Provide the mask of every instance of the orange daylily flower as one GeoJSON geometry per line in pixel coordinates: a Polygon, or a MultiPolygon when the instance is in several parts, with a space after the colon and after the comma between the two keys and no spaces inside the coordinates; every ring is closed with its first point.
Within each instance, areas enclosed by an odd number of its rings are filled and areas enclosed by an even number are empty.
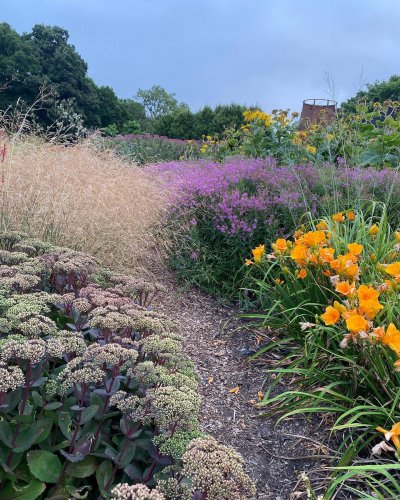
{"type": "Polygon", "coordinates": [[[397,450],[400,450],[400,438],[399,440],[400,432],[400,422],[398,422],[394,424],[390,430],[386,430],[379,426],[375,429],[377,430],[385,435],[385,439],[388,441],[392,441],[397,450]]]}
{"type": "Polygon", "coordinates": [[[261,260],[265,252],[265,245],[259,245],[259,246],[253,249],[252,252],[254,259],[255,263],[259,263],[261,260]]]}
{"type": "Polygon", "coordinates": [[[361,331],[366,331],[368,324],[367,320],[362,316],[358,314],[355,314],[346,319],[346,325],[350,332],[354,333],[358,333],[361,331]]]}
{"type": "Polygon", "coordinates": [[[297,279],[302,279],[306,278],[308,274],[306,269],[301,269],[297,276],[297,279]]]}
{"type": "Polygon", "coordinates": [[[357,264],[353,264],[349,266],[348,265],[345,270],[347,277],[352,280],[358,279],[359,273],[359,268],[357,264]]]}
{"type": "Polygon", "coordinates": [[[337,213],[333,215],[332,216],[332,220],[335,222],[342,222],[344,221],[344,217],[342,212],[338,212],[340,213],[337,213]]]}
{"type": "Polygon", "coordinates": [[[393,323],[390,323],[384,335],[381,339],[382,343],[389,346],[391,349],[397,353],[397,355],[400,355],[400,332],[395,326],[393,323]]]}
{"type": "Polygon", "coordinates": [[[377,300],[379,296],[379,291],[370,286],[367,286],[363,284],[364,285],[360,285],[357,291],[357,294],[359,299],[364,301],[369,300],[377,300]]]}
{"type": "Polygon", "coordinates": [[[297,244],[299,245],[296,245],[292,252],[291,251],[290,257],[298,263],[304,263],[306,262],[307,254],[307,247],[301,244],[297,244]]]}
{"type": "Polygon", "coordinates": [[[351,211],[346,214],[347,220],[352,221],[356,220],[355,219],[355,213],[352,211],[351,211]]]}
{"type": "Polygon", "coordinates": [[[395,262],[386,266],[385,271],[388,274],[394,277],[400,275],[400,262],[398,261],[396,262],[395,262]]]}
{"type": "Polygon", "coordinates": [[[320,248],[319,251],[319,255],[322,261],[327,262],[325,263],[332,262],[334,258],[334,254],[335,250],[332,248],[320,248]]]}
{"type": "Polygon", "coordinates": [[[245,265],[247,266],[254,265],[254,262],[252,260],[248,259],[245,260],[245,265]]]}
{"type": "Polygon", "coordinates": [[[395,238],[398,243],[400,242],[400,231],[396,231],[395,234],[395,238]]]}
{"type": "Polygon", "coordinates": [[[321,315],[322,320],[324,321],[325,325],[332,325],[337,323],[340,319],[340,314],[338,310],[331,306],[327,306],[324,314],[321,315]]]}
{"type": "Polygon", "coordinates": [[[353,254],[349,253],[344,255],[339,255],[336,259],[331,262],[330,265],[336,272],[340,273],[344,273],[346,270],[346,268],[357,262],[357,256],[353,254]]]}
{"type": "Polygon", "coordinates": [[[342,313],[342,317],[346,320],[353,316],[358,314],[358,310],[356,309],[350,309],[352,310],[347,310],[342,313]]]}
{"type": "Polygon", "coordinates": [[[343,295],[350,297],[354,295],[356,290],[355,287],[354,283],[351,284],[347,281],[337,282],[335,290],[343,295]]]}
{"type": "Polygon", "coordinates": [[[272,246],[275,251],[283,252],[287,249],[288,243],[286,239],[280,238],[276,240],[276,241],[272,246]]]}
{"type": "Polygon", "coordinates": [[[327,230],[328,228],[328,223],[327,225],[326,221],[323,220],[321,221],[317,224],[316,225],[316,229],[319,230],[327,230]]]}
{"type": "Polygon", "coordinates": [[[326,236],[324,231],[320,230],[321,231],[311,231],[304,234],[300,239],[300,243],[305,245],[314,247],[326,241],[326,236]]]}
{"type": "Polygon", "coordinates": [[[364,246],[360,244],[356,243],[351,243],[347,245],[347,247],[350,253],[354,255],[357,255],[361,254],[364,248],[364,246]]]}
{"type": "Polygon", "coordinates": [[[361,312],[367,316],[371,320],[375,318],[375,317],[379,312],[379,311],[383,309],[383,305],[377,300],[371,299],[373,300],[360,300],[360,308],[361,312]]]}

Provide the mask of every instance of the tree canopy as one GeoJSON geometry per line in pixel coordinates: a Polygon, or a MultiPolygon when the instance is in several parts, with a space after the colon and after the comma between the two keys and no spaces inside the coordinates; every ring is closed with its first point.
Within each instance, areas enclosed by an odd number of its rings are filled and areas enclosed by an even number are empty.
{"type": "Polygon", "coordinates": [[[346,111],[355,111],[356,105],[360,102],[364,102],[369,103],[378,102],[382,103],[387,100],[394,101],[400,101],[400,75],[393,75],[386,81],[378,81],[372,84],[367,84],[367,90],[361,90],[353,97],[342,104],[342,108],[346,111]]]}
{"type": "Polygon", "coordinates": [[[218,106],[214,109],[207,106],[197,112],[192,112],[185,103],[178,102],[176,96],[159,85],[154,85],[148,89],[139,89],[133,99],[120,99],[111,86],[98,86],[88,75],[88,65],[70,42],[68,31],[61,27],[36,24],[29,33],[19,34],[7,23],[0,23],[0,109],[3,110],[21,101],[31,105],[44,87],[50,90],[47,100],[36,112],[36,118],[41,125],[50,125],[61,113],[64,117],[67,111],[80,118],[85,127],[107,129],[111,134],[149,132],[176,138],[189,139],[198,139],[205,135],[220,133],[229,125],[242,125],[245,107],[235,104],[218,106]]]}

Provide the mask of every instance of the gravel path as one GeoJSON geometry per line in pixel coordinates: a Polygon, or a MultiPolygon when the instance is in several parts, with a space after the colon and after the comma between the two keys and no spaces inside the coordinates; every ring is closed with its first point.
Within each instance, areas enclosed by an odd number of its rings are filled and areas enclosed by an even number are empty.
{"type": "Polygon", "coordinates": [[[185,349],[195,364],[201,379],[201,390],[203,401],[200,418],[202,430],[215,436],[219,441],[232,446],[242,454],[248,471],[256,483],[259,500],[286,500],[307,498],[304,483],[299,476],[304,471],[311,479],[317,494],[324,493],[318,487],[325,475],[321,467],[328,464],[330,450],[326,444],[327,440],[326,425],[320,420],[308,420],[298,417],[288,420],[276,427],[274,420],[262,418],[256,404],[262,393],[266,367],[248,363],[244,354],[247,350],[256,348],[257,332],[252,331],[243,321],[237,318],[238,311],[218,303],[194,288],[184,290],[171,273],[163,272],[162,280],[157,274],[157,279],[166,286],[168,291],[156,299],[155,308],[167,314],[179,323],[185,340],[185,349]]]}

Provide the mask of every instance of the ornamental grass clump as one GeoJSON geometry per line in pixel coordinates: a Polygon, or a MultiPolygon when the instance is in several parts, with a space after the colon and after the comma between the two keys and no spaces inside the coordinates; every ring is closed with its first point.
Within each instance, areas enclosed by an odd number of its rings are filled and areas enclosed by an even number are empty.
{"type": "MultiPolygon", "coordinates": [[[[89,253],[97,258],[101,264],[118,269],[134,268],[143,263],[154,247],[154,236],[153,227],[163,215],[166,207],[166,197],[157,184],[138,166],[126,163],[110,152],[97,152],[90,141],[68,146],[47,143],[33,136],[25,137],[11,136],[6,142],[6,153],[2,161],[0,143],[0,176],[2,180],[0,196],[1,211],[0,230],[16,229],[26,232],[31,236],[62,246],[89,253]]],[[[31,237],[23,244],[35,247],[39,242],[31,237]]],[[[20,250],[29,254],[33,252],[32,247],[20,250]]],[[[156,251],[151,256],[153,262],[156,251]]]]}
{"type": "MultiPolygon", "coordinates": [[[[192,364],[182,353],[182,341],[176,324],[163,315],[147,308],[161,286],[101,269],[94,258],[76,251],[40,244],[20,233],[0,233],[0,489],[4,498],[90,498],[209,499],[214,498],[204,485],[200,486],[185,470],[185,455],[191,442],[202,436],[198,422],[200,399],[197,380],[192,364]],[[181,490],[186,496],[179,496],[181,490]]],[[[219,488],[229,488],[232,473],[225,476],[220,472],[219,488]]],[[[252,488],[252,484],[240,466],[234,472],[252,488]]],[[[243,490],[238,498],[245,500],[247,492],[243,490]]],[[[223,464],[215,463],[215,475],[223,464]]]]}
{"type": "Polygon", "coordinates": [[[338,461],[326,498],[331,498],[340,484],[356,476],[357,467],[348,477],[346,469],[360,454],[370,469],[367,484],[373,489],[382,480],[381,473],[398,483],[400,479],[393,464],[400,458],[399,424],[400,350],[399,309],[400,263],[400,232],[392,230],[388,223],[385,207],[374,204],[369,211],[351,210],[340,212],[299,228],[291,239],[278,238],[272,245],[271,253],[260,247],[253,250],[253,258],[247,261],[249,272],[255,284],[251,291],[256,294],[266,313],[252,316],[283,332],[274,343],[265,346],[257,355],[280,347],[281,358],[275,370],[277,376],[260,406],[266,406],[268,414],[278,413],[286,417],[291,415],[327,412],[337,416],[332,430],[345,431],[345,438],[340,448],[343,454],[338,461]],[[293,389],[273,396],[272,389],[287,375],[294,376],[293,389]],[[370,455],[385,455],[382,464],[388,464],[386,470],[381,466],[373,468],[379,460],[370,455]]]}

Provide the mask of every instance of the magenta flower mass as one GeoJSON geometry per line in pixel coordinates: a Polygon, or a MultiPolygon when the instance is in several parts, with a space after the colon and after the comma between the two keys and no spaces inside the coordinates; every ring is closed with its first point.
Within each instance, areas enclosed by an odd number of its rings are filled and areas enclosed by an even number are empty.
{"type": "MultiPolygon", "coordinates": [[[[376,200],[384,201],[390,185],[395,199],[400,197],[400,178],[397,170],[389,169],[359,168],[324,166],[320,167],[310,164],[278,167],[274,159],[243,159],[233,158],[222,164],[207,161],[189,162],[171,162],[149,166],[148,170],[157,175],[157,179],[167,185],[173,201],[173,213],[190,213],[204,207],[211,214],[215,230],[229,236],[238,236],[250,241],[260,225],[274,227],[281,235],[288,235],[306,211],[316,216],[327,210],[327,204],[335,211],[333,191],[341,193],[340,204],[350,206],[355,195],[368,200],[373,193],[376,200]]],[[[190,224],[195,225],[198,221],[194,215],[190,224]]]]}

